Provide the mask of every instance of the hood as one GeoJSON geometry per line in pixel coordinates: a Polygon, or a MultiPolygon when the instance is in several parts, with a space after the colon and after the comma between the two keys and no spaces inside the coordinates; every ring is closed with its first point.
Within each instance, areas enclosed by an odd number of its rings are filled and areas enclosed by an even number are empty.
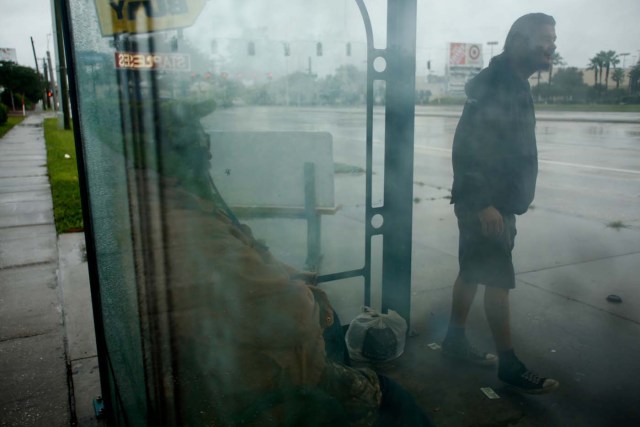
{"type": "Polygon", "coordinates": [[[484,69],[476,76],[466,83],[465,88],[465,92],[468,98],[473,99],[482,98],[490,86],[492,88],[494,81],[501,79],[508,78],[509,65],[506,57],[503,53],[493,57],[488,67],[484,69]]]}

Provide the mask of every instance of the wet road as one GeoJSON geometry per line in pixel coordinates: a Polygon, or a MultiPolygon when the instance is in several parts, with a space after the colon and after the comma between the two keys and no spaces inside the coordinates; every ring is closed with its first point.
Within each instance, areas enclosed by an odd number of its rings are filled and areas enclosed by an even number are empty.
{"type": "MultiPolygon", "coordinates": [[[[573,216],[593,219],[606,224],[617,224],[640,228],[640,113],[600,113],[540,112],[538,116],[537,132],[540,168],[538,187],[534,204],[535,208],[551,210],[573,216]]],[[[364,141],[365,137],[365,121],[364,110],[360,108],[351,109],[259,107],[248,107],[217,111],[203,121],[206,128],[212,130],[251,130],[326,131],[333,135],[334,162],[365,167],[364,141]]],[[[451,165],[451,145],[460,107],[427,108],[419,107],[416,114],[414,171],[416,184],[437,190],[450,188],[452,178],[451,165]]],[[[384,126],[381,110],[376,110],[374,117],[374,201],[381,203],[384,126]]]]}
{"type": "MultiPolygon", "coordinates": [[[[447,364],[426,343],[442,340],[448,319],[451,289],[457,270],[457,228],[448,199],[451,183],[451,145],[458,118],[456,108],[436,109],[420,108],[416,117],[415,130],[412,291],[411,327],[420,335],[409,339],[406,353],[387,373],[409,388],[439,426],[513,425],[522,427],[545,426],[577,426],[640,425],[640,363],[640,196],[640,114],[540,113],[537,126],[540,170],[534,208],[518,222],[519,235],[514,255],[518,284],[512,298],[512,330],[518,353],[534,370],[558,379],[562,387],[552,395],[537,398],[511,393],[500,384],[492,370],[484,371],[447,364]],[[478,390],[483,386],[493,387],[502,399],[489,402],[478,390]],[[608,294],[620,294],[625,302],[613,305],[605,300],[608,294]]],[[[365,120],[363,110],[260,108],[221,109],[202,121],[209,130],[283,130],[326,131],[333,135],[334,161],[364,167],[365,120]]],[[[323,220],[324,267],[330,272],[362,267],[364,176],[335,175],[336,201],[343,208],[334,216],[323,220]]],[[[323,285],[342,320],[353,318],[362,303],[362,287],[328,283],[323,285]]],[[[384,125],[383,115],[374,116],[374,204],[381,204],[384,125]]],[[[469,333],[478,347],[489,351],[493,345],[483,313],[481,298],[477,298],[469,318],[469,333]]],[[[271,222],[251,224],[270,243],[296,227],[297,233],[304,236],[304,228],[291,222],[280,228],[271,222]]],[[[376,278],[380,269],[374,254],[373,302],[376,306],[376,278]]],[[[293,247],[292,239],[281,246],[293,247]]]]}

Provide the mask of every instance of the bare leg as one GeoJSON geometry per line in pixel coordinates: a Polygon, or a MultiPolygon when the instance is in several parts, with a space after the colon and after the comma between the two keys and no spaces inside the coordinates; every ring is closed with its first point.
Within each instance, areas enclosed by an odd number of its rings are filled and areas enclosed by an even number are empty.
{"type": "Polygon", "coordinates": [[[451,312],[451,316],[446,338],[443,342],[443,354],[455,358],[464,360],[468,362],[480,365],[493,365],[496,361],[496,356],[492,354],[477,351],[468,342],[465,335],[465,326],[470,309],[477,291],[478,284],[469,284],[463,281],[461,277],[458,277],[454,285],[451,312]]]}
{"type": "Polygon", "coordinates": [[[477,291],[477,284],[468,284],[462,280],[462,279],[459,275],[454,284],[451,311],[450,324],[450,328],[452,327],[463,328],[466,323],[467,317],[474,299],[477,291]]]}
{"type": "Polygon", "coordinates": [[[510,326],[509,291],[509,289],[496,288],[487,286],[485,290],[484,303],[485,313],[495,341],[497,351],[500,352],[512,349],[510,326]]]}

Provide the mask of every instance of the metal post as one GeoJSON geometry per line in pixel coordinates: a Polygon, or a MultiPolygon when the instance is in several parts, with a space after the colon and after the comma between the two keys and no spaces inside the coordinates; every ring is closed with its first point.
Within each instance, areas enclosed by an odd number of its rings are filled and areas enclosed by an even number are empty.
{"type": "MultiPolygon", "coordinates": [[[[69,96],[67,84],[67,73],[64,47],[65,49],[65,44],[63,40],[63,29],[61,3],[64,0],[53,0],[54,4],[56,42],[58,53],[57,64],[59,72],[60,102],[62,111],[63,127],[66,130],[71,130],[69,104],[69,96]]],[[[70,27],[66,29],[70,32],[70,27]]],[[[69,27],[70,23],[66,23],[69,27]]],[[[70,52],[71,47],[69,47],[70,52]]]]}
{"type": "Polygon", "coordinates": [[[409,323],[410,319],[412,232],[414,139],[416,44],[416,22],[417,0],[408,0],[400,2],[388,2],[386,65],[385,168],[384,201],[382,297],[382,310],[394,309],[409,323]]]}
{"type": "Polygon", "coordinates": [[[318,271],[321,257],[321,219],[317,212],[316,202],[315,167],[315,163],[305,162],[304,167],[305,207],[305,215],[307,223],[307,250],[306,269],[310,271],[318,271]]]}
{"type": "Polygon", "coordinates": [[[44,99],[45,101],[43,107],[45,109],[50,109],[51,107],[50,100],[48,95],[48,91],[50,87],[50,86],[47,63],[46,62],[46,58],[42,58],[43,64],[44,84],[45,82],[44,94],[45,98],[44,99]]]}

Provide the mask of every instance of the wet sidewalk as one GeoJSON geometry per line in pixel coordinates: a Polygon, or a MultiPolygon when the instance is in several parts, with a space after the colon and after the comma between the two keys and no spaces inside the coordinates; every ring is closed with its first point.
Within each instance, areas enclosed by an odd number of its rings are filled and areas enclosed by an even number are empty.
{"type": "Polygon", "coordinates": [[[60,256],[54,222],[50,186],[47,172],[43,125],[44,114],[33,113],[0,139],[0,379],[0,426],[67,426],[79,420],[83,426],[95,424],[90,401],[98,391],[96,351],[90,311],[89,286],[86,265],[74,255],[82,245],[83,235],[63,235],[60,240],[60,256]],[[90,400],[87,407],[85,396],[90,400]],[[88,375],[94,369],[95,375],[88,375]]]}

